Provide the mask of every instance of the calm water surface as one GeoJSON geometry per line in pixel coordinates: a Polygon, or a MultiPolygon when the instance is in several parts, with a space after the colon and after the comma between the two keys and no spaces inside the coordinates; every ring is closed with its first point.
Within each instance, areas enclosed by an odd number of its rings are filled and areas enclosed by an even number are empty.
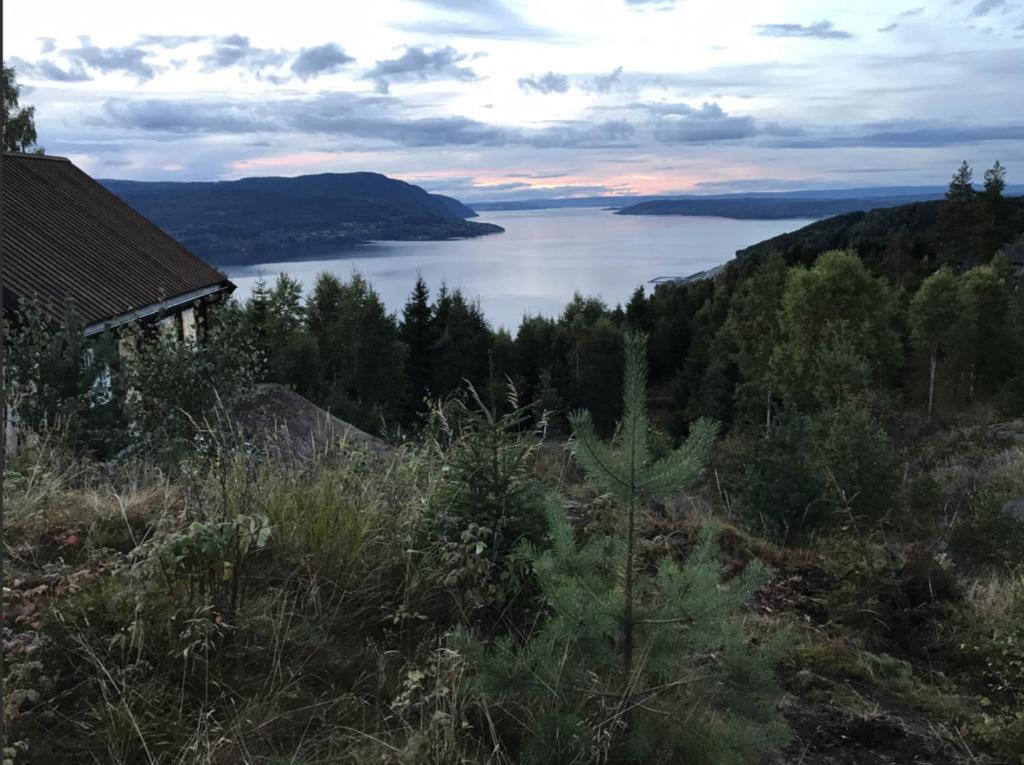
{"type": "Polygon", "coordinates": [[[733,257],[736,250],[770,237],[803,227],[810,219],[758,221],[705,217],[618,216],[598,208],[487,212],[480,219],[504,226],[506,233],[473,239],[441,242],[383,242],[363,246],[317,260],[266,264],[232,269],[229,274],[238,287],[236,297],[243,301],[261,276],[271,282],[282,271],[310,287],[319,273],[327,271],[345,278],[359,270],[374,286],[390,310],[400,312],[419,272],[434,292],[443,281],[451,288],[460,287],[468,297],[477,298],[492,325],[515,330],[524,314],[558,315],[576,291],[602,297],[610,306],[627,301],[635,287],[661,276],[686,276],[718,265],[733,257]]]}

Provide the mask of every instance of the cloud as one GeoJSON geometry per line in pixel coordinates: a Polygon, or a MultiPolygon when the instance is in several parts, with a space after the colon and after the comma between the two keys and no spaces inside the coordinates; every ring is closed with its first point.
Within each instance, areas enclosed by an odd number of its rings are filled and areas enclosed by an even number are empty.
{"type": "Polygon", "coordinates": [[[53,53],[56,49],[56,42],[54,38],[50,37],[40,37],[36,39],[40,42],[41,48],[39,53],[43,54],[53,53]]]}
{"type": "Polygon", "coordinates": [[[899,23],[894,22],[878,29],[877,31],[881,33],[887,33],[893,31],[899,27],[899,23]]]}
{"type": "Polygon", "coordinates": [[[207,35],[160,35],[144,34],[139,37],[135,44],[138,47],[161,47],[167,49],[175,49],[183,45],[198,42],[207,39],[207,35]]]}
{"type": "Polygon", "coordinates": [[[276,129],[266,115],[256,115],[250,105],[169,99],[111,99],[104,103],[103,110],[106,124],[114,124],[128,129],[162,133],[250,133],[276,129]]]}
{"type": "Polygon", "coordinates": [[[44,59],[34,63],[14,56],[10,61],[20,75],[34,79],[68,83],[88,81],[93,78],[84,70],[81,64],[75,63],[68,69],[64,69],[52,62],[44,59]]]}
{"type": "Polygon", "coordinates": [[[337,44],[332,42],[309,48],[302,49],[291,65],[291,71],[304,81],[321,75],[335,72],[342,67],[356,60],[350,56],[337,44]]]}
{"type": "Polygon", "coordinates": [[[908,18],[918,16],[924,13],[924,12],[926,10],[924,6],[906,10],[898,14],[898,18],[908,18]]]}
{"type": "Polygon", "coordinates": [[[984,16],[994,10],[1001,8],[1005,8],[1006,4],[1006,0],[981,0],[973,6],[968,18],[976,18],[984,16]]]}
{"type": "Polygon", "coordinates": [[[787,136],[780,133],[778,141],[771,141],[770,145],[789,148],[828,148],[851,147],[887,148],[932,148],[992,141],[1017,141],[1024,132],[1024,123],[980,124],[943,124],[928,120],[905,119],[860,124],[843,130],[806,128],[787,136]]]}
{"type": "Polygon", "coordinates": [[[757,25],[754,28],[760,36],[773,37],[803,37],[823,39],[849,39],[853,37],[852,33],[846,31],[835,29],[832,22],[827,20],[822,20],[807,25],[788,23],[757,25]]]}
{"type": "Polygon", "coordinates": [[[641,9],[668,10],[675,5],[675,0],[624,0],[626,5],[633,8],[641,9]]]}
{"type": "Polygon", "coordinates": [[[524,92],[528,93],[532,92],[544,94],[557,93],[566,93],[569,88],[569,80],[565,75],[559,74],[550,71],[543,75],[538,77],[523,77],[518,80],[518,85],[524,92]]]}
{"type": "Polygon", "coordinates": [[[267,67],[281,65],[288,57],[287,52],[252,47],[249,37],[236,34],[215,38],[212,53],[199,57],[203,64],[203,71],[208,72],[216,71],[234,66],[241,66],[255,72],[267,67]]]}
{"type": "Polygon", "coordinates": [[[436,14],[431,14],[431,19],[394,24],[395,28],[426,34],[497,39],[549,39],[557,36],[551,31],[528,22],[511,9],[501,0],[474,0],[470,3],[463,0],[412,0],[416,3],[460,18],[452,19],[436,18],[436,14]]]}
{"type": "Polygon", "coordinates": [[[603,93],[609,92],[620,83],[623,70],[623,67],[620,65],[607,75],[600,75],[593,77],[586,89],[588,89],[603,93]]]}
{"type": "Polygon", "coordinates": [[[387,93],[392,83],[414,80],[447,80],[470,81],[478,79],[476,73],[469,67],[458,65],[469,58],[449,46],[432,49],[416,46],[406,48],[400,57],[388,60],[378,60],[373,68],[366,73],[363,77],[375,81],[378,92],[387,93]]]}
{"type": "Polygon", "coordinates": [[[700,108],[695,108],[683,103],[653,103],[648,105],[648,109],[653,135],[656,140],[665,143],[702,143],[753,137],[758,133],[758,128],[753,117],[746,116],[740,117],[728,116],[717,103],[704,102],[700,108]]]}
{"type": "Polygon", "coordinates": [[[110,99],[104,105],[98,125],[159,134],[315,134],[359,139],[371,145],[387,142],[409,147],[472,146],[530,146],[538,148],[594,148],[624,145],[634,134],[634,125],[621,119],[599,122],[562,122],[537,128],[519,128],[490,124],[459,116],[409,118],[400,109],[400,104],[393,98],[342,93],[328,93],[312,98],[291,98],[272,101],[173,99],[110,99]]]}
{"type": "Polygon", "coordinates": [[[602,148],[612,146],[620,146],[634,136],[635,128],[631,123],[623,120],[612,120],[599,123],[577,122],[567,122],[533,131],[524,131],[517,142],[525,142],[538,148],[602,148]]]}
{"type": "Polygon", "coordinates": [[[139,48],[131,46],[102,48],[90,44],[88,37],[82,35],[80,39],[82,44],[80,48],[68,49],[60,51],[72,62],[72,69],[85,67],[105,74],[119,72],[134,76],[139,82],[148,81],[157,74],[158,68],[144,60],[151,54],[139,48]]]}

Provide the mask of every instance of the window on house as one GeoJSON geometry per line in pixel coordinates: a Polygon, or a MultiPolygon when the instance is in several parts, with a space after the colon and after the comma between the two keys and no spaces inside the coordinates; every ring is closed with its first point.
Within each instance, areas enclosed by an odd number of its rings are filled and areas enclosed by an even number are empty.
{"type": "Polygon", "coordinates": [[[194,308],[186,308],[180,314],[182,326],[182,336],[185,342],[195,342],[198,337],[198,331],[197,320],[194,308]]]}
{"type": "Polygon", "coordinates": [[[95,372],[95,377],[91,388],[89,400],[90,406],[103,405],[110,402],[113,396],[112,385],[112,380],[109,367],[104,364],[101,368],[96,369],[95,348],[88,348],[83,352],[82,365],[83,373],[95,372]]]}

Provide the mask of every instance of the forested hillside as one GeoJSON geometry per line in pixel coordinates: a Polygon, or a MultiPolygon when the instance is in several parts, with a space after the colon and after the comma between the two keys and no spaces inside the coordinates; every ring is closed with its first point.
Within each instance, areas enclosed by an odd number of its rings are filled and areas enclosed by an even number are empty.
{"type": "Polygon", "coordinates": [[[81,327],[21,323],[8,350],[20,413],[42,436],[7,467],[11,602],[3,623],[15,762],[102,761],[485,763],[1018,763],[1024,761],[1024,271],[1020,268],[1021,204],[1005,197],[998,163],[976,190],[964,165],[943,201],[833,219],[748,251],[711,280],[638,289],[625,307],[578,295],[558,317],[526,316],[515,335],[490,329],[478,306],[458,291],[415,285],[401,316],[391,316],[366,280],[322,275],[307,295],[286,276],[218,314],[201,349],[156,336],[119,355],[108,337],[81,364],[81,327]],[[258,383],[284,385],[395,446],[393,454],[319,447],[301,455],[264,441],[241,425],[258,383]],[[114,395],[96,394],[100,375],[109,376],[114,395]]]}
{"type": "Polygon", "coordinates": [[[377,173],[356,173],[308,175],[291,178],[259,177],[217,182],[145,182],[105,180],[104,185],[204,259],[221,266],[307,258],[373,240],[443,239],[500,233],[500,226],[465,221],[477,214],[453,198],[429,194],[421,188],[377,173]]]}

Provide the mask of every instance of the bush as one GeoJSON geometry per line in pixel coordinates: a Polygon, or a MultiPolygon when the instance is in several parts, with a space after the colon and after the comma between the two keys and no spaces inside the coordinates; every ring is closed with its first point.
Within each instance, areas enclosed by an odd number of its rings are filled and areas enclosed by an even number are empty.
{"type": "Polygon", "coordinates": [[[895,487],[895,454],[884,431],[871,414],[852,403],[845,403],[812,416],[792,415],[777,425],[766,439],[749,442],[737,500],[738,509],[752,526],[785,544],[807,544],[816,534],[828,530],[845,518],[877,520],[891,511],[895,487]]]}
{"type": "Polygon", "coordinates": [[[546,532],[542,491],[532,476],[531,463],[545,426],[542,421],[534,431],[525,428],[532,418],[531,406],[520,406],[514,389],[509,385],[508,414],[500,414],[494,401],[486,405],[470,384],[464,394],[432,408],[429,425],[433,432],[432,442],[441,461],[442,479],[430,501],[425,531],[427,544],[438,554],[437,574],[450,591],[464,618],[480,608],[505,607],[520,594],[527,576],[515,552],[522,543],[540,544],[546,532]]]}

